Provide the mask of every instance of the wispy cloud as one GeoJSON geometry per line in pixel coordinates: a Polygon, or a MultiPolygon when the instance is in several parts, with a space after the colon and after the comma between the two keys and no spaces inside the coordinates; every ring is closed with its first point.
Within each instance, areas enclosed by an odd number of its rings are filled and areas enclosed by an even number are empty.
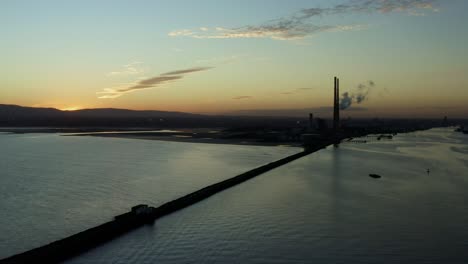
{"type": "Polygon", "coordinates": [[[287,40],[302,39],[308,36],[324,32],[348,31],[353,30],[360,30],[366,27],[365,25],[318,25],[311,22],[311,18],[341,14],[364,13],[377,13],[404,12],[413,15],[423,15],[422,10],[426,10],[434,12],[439,10],[433,6],[438,0],[354,0],[345,4],[341,4],[326,8],[321,8],[317,7],[304,9],[289,16],[283,18],[272,20],[260,25],[250,25],[237,28],[229,28],[217,27],[213,28],[203,27],[194,30],[190,29],[183,29],[170,32],[168,35],[172,37],[189,37],[203,39],[220,39],[243,38],[268,38],[278,40],[287,40]]]}
{"type": "Polygon", "coordinates": [[[99,92],[97,92],[99,99],[110,99],[117,98],[123,95],[123,94],[140,90],[153,88],[163,84],[181,79],[187,74],[195,72],[203,71],[211,69],[213,67],[197,67],[193,68],[173,71],[164,73],[152,78],[141,80],[134,84],[130,86],[121,88],[106,88],[99,92]]]}
{"type": "Polygon", "coordinates": [[[304,92],[305,92],[315,89],[313,88],[297,88],[295,89],[282,92],[280,93],[284,95],[288,95],[304,92]]]}
{"type": "Polygon", "coordinates": [[[301,10],[299,17],[305,18],[309,18],[317,16],[352,13],[373,13],[377,12],[381,13],[400,12],[405,12],[409,14],[417,10],[426,10],[434,12],[439,10],[433,5],[440,0],[360,0],[350,1],[346,4],[341,4],[328,8],[310,8],[301,10]]]}
{"type": "Polygon", "coordinates": [[[179,75],[184,74],[201,71],[203,71],[213,68],[211,67],[196,67],[194,68],[187,69],[181,70],[173,71],[161,74],[161,76],[166,76],[179,75]]]}
{"type": "Polygon", "coordinates": [[[145,70],[141,68],[141,66],[143,63],[144,62],[135,61],[128,64],[124,65],[123,65],[121,69],[117,71],[113,71],[108,73],[107,75],[110,76],[120,76],[137,75],[144,74],[145,70]]]}
{"type": "Polygon", "coordinates": [[[336,26],[324,25],[314,25],[307,23],[301,24],[300,23],[290,24],[280,23],[267,25],[255,26],[250,26],[239,28],[231,29],[218,27],[205,30],[206,31],[194,31],[187,29],[170,32],[169,35],[173,37],[188,36],[200,39],[222,39],[245,38],[269,38],[277,40],[288,40],[301,39],[309,35],[323,32],[359,30],[366,27],[363,25],[340,25],[336,26]]]}
{"type": "Polygon", "coordinates": [[[170,32],[168,35],[173,37],[180,36],[190,36],[194,35],[194,32],[191,30],[185,29],[181,29],[183,30],[178,30],[170,32]]]}
{"type": "Polygon", "coordinates": [[[233,97],[232,99],[236,100],[249,99],[253,98],[253,96],[249,96],[245,95],[246,96],[241,96],[233,97]]]}

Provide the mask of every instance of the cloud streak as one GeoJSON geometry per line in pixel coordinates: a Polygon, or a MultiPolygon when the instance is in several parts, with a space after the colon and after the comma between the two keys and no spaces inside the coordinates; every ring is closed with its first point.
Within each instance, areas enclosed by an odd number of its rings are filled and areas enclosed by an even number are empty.
{"type": "Polygon", "coordinates": [[[240,96],[234,97],[231,99],[237,100],[250,99],[254,97],[250,96],[244,95],[246,96],[240,96]]]}
{"type": "Polygon", "coordinates": [[[143,74],[145,71],[139,67],[144,63],[140,62],[136,61],[137,62],[132,62],[128,64],[122,66],[122,69],[118,71],[113,71],[108,73],[107,75],[110,76],[119,76],[138,75],[143,74]]]}
{"type": "Polygon", "coordinates": [[[288,91],[283,92],[280,94],[285,95],[290,95],[303,92],[305,92],[315,89],[313,88],[296,88],[296,89],[288,91]]]}
{"type": "Polygon", "coordinates": [[[195,72],[208,70],[212,68],[213,67],[197,67],[188,69],[173,71],[161,74],[161,76],[179,75],[184,74],[195,72]]]}
{"type": "Polygon", "coordinates": [[[302,39],[308,36],[324,32],[335,32],[355,30],[360,30],[366,27],[365,25],[320,25],[311,23],[311,19],[315,17],[319,17],[342,14],[367,13],[379,13],[404,12],[414,15],[425,15],[419,11],[426,10],[434,12],[439,11],[433,5],[438,0],[354,0],[345,4],[341,4],[326,8],[318,8],[318,7],[303,9],[289,16],[282,18],[269,21],[261,25],[250,25],[237,28],[229,28],[217,27],[213,28],[203,27],[195,30],[187,29],[172,31],[168,35],[172,37],[189,37],[201,39],[222,39],[245,38],[268,38],[276,40],[287,40],[302,39]]]}
{"type": "Polygon", "coordinates": [[[334,15],[338,14],[359,13],[376,13],[405,12],[411,15],[418,10],[426,10],[436,12],[439,10],[433,5],[440,0],[358,0],[356,1],[350,1],[346,4],[341,4],[328,8],[310,8],[301,10],[298,15],[299,18],[306,19],[317,16],[334,15]]]}
{"type": "Polygon", "coordinates": [[[99,99],[110,99],[117,98],[127,93],[136,91],[140,90],[153,88],[167,83],[181,79],[187,74],[195,72],[205,71],[213,68],[211,67],[196,67],[192,68],[167,72],[155,77],[142,80],[131,86],[122,88],[106,88],[101,91],[96,93],[99,99]]]}
{"type": "Polygon", "coordinates": [[[248,38],[269,38],[277,40],[287,40],[302,39],[309,35],[311,35],[323,32],[333,32],[342,31],[359,30],[366,27],[362,25],[346,25],[342,26],[340,25],[336,26],[324,25],[315,25],[308,23],[304,23],[301,21],[288,21],[285,23],[281,21],[277,23],[258,26],[250,26],[232,29],[217,27],[212,29],[208,28],[204,31],[194,31],[187,29],[170,32],[168,35],[172,37],[190,37],[200,39],[225,39],[248,38]]]}

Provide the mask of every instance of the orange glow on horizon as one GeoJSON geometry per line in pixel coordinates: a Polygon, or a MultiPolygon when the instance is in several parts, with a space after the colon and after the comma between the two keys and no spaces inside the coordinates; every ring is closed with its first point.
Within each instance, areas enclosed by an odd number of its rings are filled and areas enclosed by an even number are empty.
{"type": "Polygon", "coordinates": [[[74,111],[83,109],[82,107],[74,106],[70,107],[68,107],[60,108],[61,111],[74,111]]]}

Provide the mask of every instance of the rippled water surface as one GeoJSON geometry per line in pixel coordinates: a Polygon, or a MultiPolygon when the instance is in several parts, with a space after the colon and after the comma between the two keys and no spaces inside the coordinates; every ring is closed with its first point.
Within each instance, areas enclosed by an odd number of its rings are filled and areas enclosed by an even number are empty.
{"type": "Polygon", "coordinates": [[[375,141],[365,144],[343,144],[338,148],[331,147],[300,159],[241,184],[188,208],[158,220],[154,225],[141,228],[72,260],[68,263],[468,263],[468,176],[467,137],[447,129],[434,129],[427,131],[400,135],[389,141],[375,141]],[[368,173],[378,173],[384,177],[378,180],[368,177],[368,173]]]}
{"type": "MultiPolygon", "coordinates": [[[[399,135],[392,140],[374,140],[366,144],[344,143],[337,148],[331,147],[300,159],[222,192],[190,207],[160,219],[154,225],[141,228],[67,262],[70,263],[468,263],[468,137],[448,129],[431,129],[433,130],[399,135]],[[370,172],[382,175],[381,179],[369,178],[370,172]]],[[[76,206],[88,214],[74,213],[79,216],[78,222],[86,222],[89,214],[99,217],[106,212],[110,215],[121,205],[130,197],[137,196],[145,197],[144,202],[154,204],[161,193],[142,193],[151,188],[125,185],[125,189],[118,192],[97,210],[92,199],[82,197],[83,190],[70,189],[72,203],[88,202],[76,206]]],[[[213,151],[236,153],[241,156],[232,166],[252,167],[259,152],[271,150],[264,159],[275,159],[292,149],[245,147],[241,151],[229,150],[234,146],[216,146],[212,149],[201,147],[195,156],[208,155],[213,151]],[[253,157],[243,157],[246,152],[253,157]]],[[[96,163],[108,162],[107,167],[113,168],[94,193],[95,197],[107,197],[114,194],[107,187],[119,188],[119,184],[105,184],[117,174],[123,179],[122,167],[135,166],[117,162],[114,159],[103,159],[96,163]]],[[[177,168],[184,166],[189,173],[168,178],[167,186],[179,186],[185,183],[188,190],[194,183],[186,178],[194,175],[197,167],[206,170],[212,161],[204,163],[179,159],[177,168]]],[[[141,148],[127,149],[122,160],[137,162],[141,148]]],[[[57,199],[63,203],[63,191],[62,196],[49,198],[46,204],[57,199]]],[[[33,215],[42,210],[27,205],[33,215]]],[[[118,156],[115,149],[107,149],[108,155],[118,156]]],[[[223,167],[217,177],[227,177],[223,167]]],[[[127,144],[134,141],[121,143],[117,140],[108,145],[127,144]]],[[[87,153],[89,161],[99,154],[87,153]]],[[[89,145],[97,144],[104,139],[82,139],[97,141],[89,145]]],[[[210,173],[208,182],[217,179],[210,173]]],[[[42,215],[37,222],[50,218],[42,215]]],[[[56,221],[64,221],[59,213],[56,221]]],[[[138,166],[142,171],[148,164],[138,166]]],[[[22,201],[18,210],[26,203],[22,201]]],[[[37,150],[41,153],[48,150],[37,150]]]]}
{"type": "Polygon", "coordinates": [[[108,221],[114,216],[128,211],[131,206],[143,203],[156,206],[208,185],[239,174],[252,168],[301,150],[297,148],[245,146],[183,143],[112,138],[86,137],[65,137],[54,134],[1,134],[0,142],[0,259],[56,240],[108,221]]]}

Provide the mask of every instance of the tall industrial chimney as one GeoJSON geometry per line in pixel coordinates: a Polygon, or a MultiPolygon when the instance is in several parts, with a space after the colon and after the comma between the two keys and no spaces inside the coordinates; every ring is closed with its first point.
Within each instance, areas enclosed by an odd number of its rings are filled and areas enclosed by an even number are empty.
{"type": "Polygon", "coordinates": [[[339,93],[340,87],[340,81],[338,77],[337,80],[337,84],[336,99],[336,118],[337,128],[339,131],[340,127],[340,103],[339,101],[340,97],[340,91],[339,93]]]}
{"type": "Polygon", "coordinates": [[[340,117],[339,116],[339,78],[335,77],[334,78],[334,104],[333,123],[333,127],[335,132],[339,130],[340,117]]]}
{"type": "Polygon", "coordinates": [[[314,128],[314,121],[313,114],[311,113],[309,113],[309,127],[308,125],[309,131],[310,131],[314,130],[315,126],[314,128]]]}

